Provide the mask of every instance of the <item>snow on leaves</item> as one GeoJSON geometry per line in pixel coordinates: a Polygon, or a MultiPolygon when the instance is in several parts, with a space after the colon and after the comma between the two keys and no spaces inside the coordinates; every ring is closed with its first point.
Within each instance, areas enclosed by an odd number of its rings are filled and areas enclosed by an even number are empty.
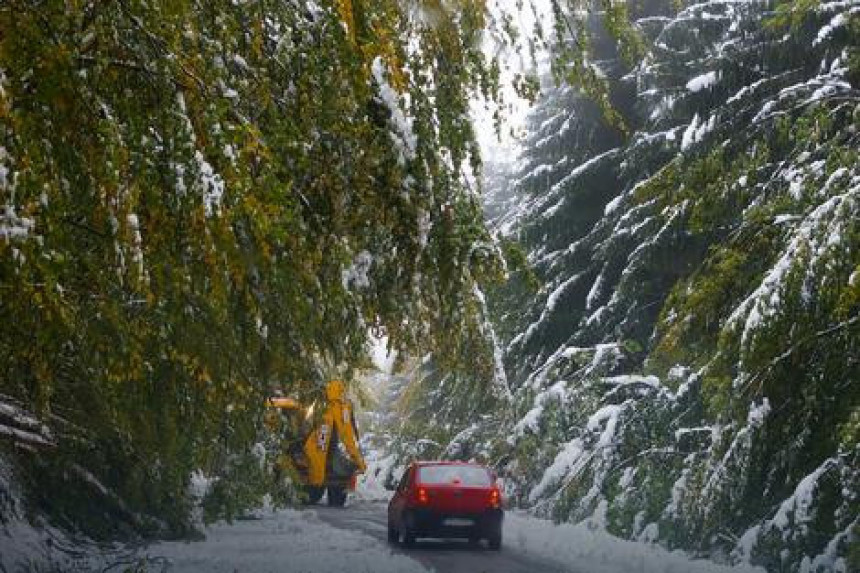
{"type": "MultiPolygon", "coordinates": [[[[257,497],[266,483],[237,477],[257,437],[263,398],[275,389],[313,394],[327,360],[342,366],[342,377],[363,360],[368,327],[384,329],[395,347],[423,352],[443,347],[452,362],[485,356],[492,376],[492,348],[467,343],[486,331],[475,286],[496,270],[495,254],[464,170],[479,167],[474,135],[467,112],[470,94],[480,91],[491,100],[498,86],[478,38],[486,24],[484,2],[446,4],[432,23],[397,0],[355,3],[326,0],[83,3],[74,9],[27,0],[0,4],[0,268],[4,297],[0,317],[6,373],[0,388],[41,412],[61,406],[71,421],[92,432],[95,444],[64,441],[65,454],[97,478],[122,467],[118,495],[159,523],[146,531],[188,530],[187,473],[201,465],[224,485],[248,486],[257,497]]],[[[32,477],[50,490],[64,478],[61,463],[32,477]]],[[[249,501],[241,494],[219,498],[227,515],[249,501]]],[[[57,517],[70,524],[81,515],[57,517]]]]}
{"type": "Polygon", "coordinates": [[[856,434],[850,413],[858,407],[856,354],[860,223],[857,120],[856,41],[849,34],[860,3],[853,1],[816,3],[709,1],[691,4],[672,16],[643,15],[638,24],[654,39],[652,52],[617,82],[635,86],[641,107],[633,112],[639,130],[623,145],[588,146],[599,140],[582,120],[589,112],[582,104],[552,91],[539,106],[511,188],[491,191],[507,208],[496,220],[502,233],[520,238],[542,286],[532,306],[522,309],[513,294],[502,292],[500,305],[507,322],[514,316],[518,326],[509,329],[506,359],[519,408],[508,443],[522,450],[515,466],[519,499],[546,515],[604,525],[615,534],[730,555],[736,560],[792,571],[845,571],[849,543],[856,542],[857,472],[846,468],[856,461],[856,434]],[[612,359],[595,360],[608,347],[612,359]],[[840,508],[830,516],[828,503],[840,508]]]}
{"type": "Polygon", "coordinates": [[[784,308],[783,300],[788,296],[787,290],[791,288],[790,280],[794,274],[802,273],[802,280],[795,281],[798,297],[810,303],[815,299],[823,284],[832,280],[828,261],[856,258],[856,246],[851,237],[858,232],[857,220],[860,215],[860,172],[847,191],[829,198],[806,215],[793,231],[791,240],[777,261],[765,275],[760,284],[733,312],[727,320],[727,329],[741,329],[741,359],[750,349],[757,331],[784,308]]]}
{"type": "Polygon", "coordinates": [[[23,217],[17,216],[13,205],[6,205],[0,215],[0,238],[8,241],[19,240],[29,237],[35,228],[35,220],[30,217],[23,217]]]}

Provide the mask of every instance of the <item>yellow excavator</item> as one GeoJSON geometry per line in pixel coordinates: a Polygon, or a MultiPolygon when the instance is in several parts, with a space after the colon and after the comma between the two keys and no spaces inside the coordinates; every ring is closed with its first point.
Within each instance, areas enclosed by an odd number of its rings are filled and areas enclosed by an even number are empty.
{"type": "Polygon", "coordinates": [[[349,491],[354,491],[358,474],[365,472],[366,465],[358,445],[358,435],[352,403],[346,398],[344,382],[338,380],[328,381],[325,389],[326,401],[321,415],[315,415],[316,403],[306,406],[291,398],[281,397],[268,398],[267,405],[270,409],[266,421],[272,431],[277,425],[279,415],[285,417],[291,428],[290,434],[299,438],[286,441],[280,465],[289,466],[298,477],[308,503],[315,504],[327,493],[328,505],[340,507],[344,505],[349,491]]]}

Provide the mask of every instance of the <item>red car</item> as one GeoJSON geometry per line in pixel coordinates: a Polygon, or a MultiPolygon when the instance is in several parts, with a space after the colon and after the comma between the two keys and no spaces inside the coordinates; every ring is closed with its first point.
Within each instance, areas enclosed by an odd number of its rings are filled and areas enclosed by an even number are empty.
{"type": "Polygon", "coordinates": [[[503,512],[501,493],[496,483],[494,474],[487,468],[478,464],[436,461],[412,463],[405,472],[388,506],[388,538],[390,542],[402,541],[408,546],[413,544],[418,537],[465,538],[475,544],[486,538],[490,548],[496,550],[501,549],[503,512]]]}

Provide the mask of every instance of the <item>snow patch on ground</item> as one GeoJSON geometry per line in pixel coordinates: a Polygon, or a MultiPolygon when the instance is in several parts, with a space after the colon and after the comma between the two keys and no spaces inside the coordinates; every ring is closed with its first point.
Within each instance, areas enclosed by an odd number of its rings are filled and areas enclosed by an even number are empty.
{"type": "Polygon", "coordinates": [[[256,519],[236,522],[232,524],[220,523],[205,529],[206,540],[199,542],[167,542],[151,546],[147,552],[151,559],[166,560],[165,570],[174,573],[285,573],[339,573],[347,571],[351,573],[394,573],[427,572],[425,568],[406,556],[395,554],[383,543],[365,534],[334,528],[322,522],[314,511],[281,510],[276,512],[262,511],[256,519]]]}

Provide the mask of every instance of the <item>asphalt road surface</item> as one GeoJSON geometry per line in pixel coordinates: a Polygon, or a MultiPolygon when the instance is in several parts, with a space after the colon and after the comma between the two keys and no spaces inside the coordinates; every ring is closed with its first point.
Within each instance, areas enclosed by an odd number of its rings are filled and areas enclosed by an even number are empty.
{"type": "MultiPolygon", "coordinates": [[[[501,551],[488,550],[485,540],[477,547],[470,546],[466,540],[449,540],[419,539],[413,548],[408,549],[398,544],[391,544],[392,551],[405,554],[425,566],[440,573],[582,573],[564,565],[546,558],[523,553],[514,543],[505,541],[505,532],[503,528],[503,543],[501,551]]],[[[371,536],[387,544],[386,503],[353,501],[345,508],[332,508],[321,505],[315,508],[322,521],[336,528],[357,531],[371,536]]]]}

